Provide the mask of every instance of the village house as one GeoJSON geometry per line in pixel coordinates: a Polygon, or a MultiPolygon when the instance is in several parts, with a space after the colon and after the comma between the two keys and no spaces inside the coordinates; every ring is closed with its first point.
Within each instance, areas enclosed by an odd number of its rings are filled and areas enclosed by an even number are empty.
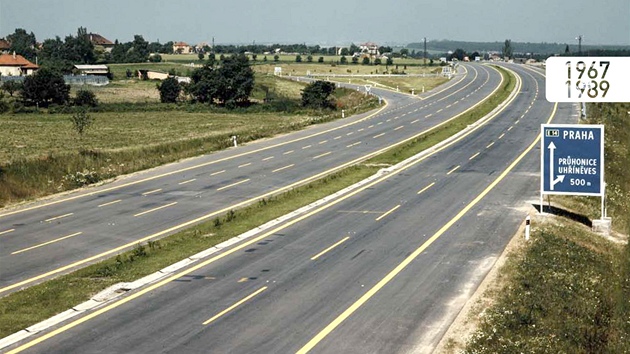
{"type": "Polygon", "coordinates": [[[380,54],[378,49],[378,45],[372,42],[368,42],[360,45],[359,48],[362,55],[366,55],[370,57],[378,57],[380,54]]]}
{"type": "Polygon", "coordinates": [[[103,47],[104,51],[109,52],[111,52],[114,46],[114,43],[99,34],[95,33],[90,33],[89,36],[91,42],[95,47],[99,46],[103,47]]]}
{"type": "Polygon", "coordinates": [[[14,52],[13,54],[0,54],[0,74],[3,76],[27,76],[32,74],[40,68],[37,65],[29,61],[22,56],[18,55],[14,52]]]}
{"type": "Polygon", "coordinates": [[[173,45],[173,53],[178,54],[189,54],[193,51],[191,46],[184,42],[175,42],[173,45]]]}

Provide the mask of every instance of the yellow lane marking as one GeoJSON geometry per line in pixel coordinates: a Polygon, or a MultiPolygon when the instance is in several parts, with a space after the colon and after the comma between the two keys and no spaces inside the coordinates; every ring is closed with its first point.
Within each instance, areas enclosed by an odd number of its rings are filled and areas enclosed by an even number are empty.
{"type": "Polygon", "coordinates": [[[12,232],[16,230],[14,229],[11,229],[7,230],[0,232],[0,235],[7,234],[12,232]]]}
{"type": "Polygon", "coordinates": [[[274,170],[272,170],[272,173],[278,172],[292,167],[296,165],[295,164],[291,164],[274,170]]]}
{"type": "Polygon", "coordinates": [[[409,123],[412,124],[413,124],[419,121],[419,119],[417,119],[411,122],[409,123]]]}
{"type": "Polygon", "coordinates": [[[135,217],[141,216],[152,212],[166,208],[177,204],[179,202],[175,202],[171,203],[158,207],[133,215],[135,217]]]}
{"type": "Polygon", "coordinates": [[[211,318],[204,322],[203,321],[203,325],[207,325],[226,314],[261,293],[267,289],[267,286],[265,286],[260,289],[249,295],[228,308],[219,313],[211,318]]]}
{"type": "Polygon", "coordinates": [[[351,237],[346,237],[329,247],[322,251],[316,255],[310,258],[312,260],[316,260],[323,255],[335,248],[349,239],[351,237]]]}
{"type": "Polygon", "coordinates": [[[495,144],[495,142],[491,142],[490,144],[485,147],[488,148],[489,148],[495,144]]]}
{"type": "Polygon", "coordinates": [[[73,215],[75,214],[73,213],[68,213],[63,215],[54,217],[44,220],[45,222],[49,222],[60,219],[73,215]]]}
{"type": "Polygon", "coordinates": [[[253,163],[250,162],[250,163],[243,164],[238,166],[237,168],[240,168],[249,166],[253,163]]]}
{"type": "Polygon", "coordinates": [[[332,152],[327,152],[322,154],[321,154],[314,157],[313,158],[313,159],[317,159],[328,155],[332,154],[332,152]]]}
{"type": "Polygon", "coordinates": [[[394,131],[404,128],[404,126],[400,126],[396,128],[395,127],[394,131]]]}
{"type": "Polygon", "coordinates": [[[456,171],[456,170],[460,168],[459,164],[458,166],[457,166],[448,172],[447,175],[449,175],[456,171]]]}
{"type": "Polygon", "coordinates": [[[250,179],[246,179],[223,187],[218,188],[217,191],[221,191],[241,184],[250,181],[250,179]]]}
{"type": "Polygon", "coordinates": [[[387,133],[383,133],[373,136],[373,138],[378,138],[385,135],[387,133]]]}
{"type": "Polygon", "coordinates": [[[288,151],[284,153],[283,154],[283,155],[287,155],[293,153],[294,151],[295,150],[291,150],[289,151],[288,151]]]}
{"type": "Polygon", "coordinates": [[[225,172],[227,171],[225,170],[220,170],[222,171],[215,172],[210,174],[210,176],[213,176],[224,173],[225,172]]]}
{"type": "Polygon", "coordinates": [[[430,188],[434,185],[435,185],[435,182],[432,183],[425,187],[421,190],[417,192],[418,195],[424,192],[430,188]]]}
{"type": "Polygon", "coordinates": [[[312,145],[309,145],[302,147],[302,149],[307,149],[312,147],[312,145]]]}
{"type": "Polygon", "coordinates": [[[180,173],[199,168],[211,165],[264,151],[293,143],[328,133],[366,121],[379,114],[389,106],[388,100],[384,100],[385,104],[377,111],[363,118],[343,125],[338,127],[335,127],[306,136],[268,146],[258,149],[211,161],[188,167],[158,175],[135,181],[107,188],[101,189],[67,198],[61,199],[47,203],[40,204],[6,213],[0,214],[0,218],[7,216],[45,207],[89,196],[123,188],[134,185],[180,173]]]}
{"type": "Polygon", "coordinates": [[[320,142],[318,143],[320,144],[324,144],[328,142],[328,140],[324,140],[320,142]]]}
{"type": "Polygon", "coordinates": [[[142,193],[143,197],[144,196],[156,193],[162,191],[161,187],[160,189],[157,189],[149,191],[142,193]]]}
{"type": "Polygon", "coordinates": [[[333,140],[337,140],[341,138],[341,136],[338,136],[333,139],[333,140]]]}
{"type": "MultiPolygon", "coordinates": [[[[172,282],[180,278],[239,251],[297,223],[336,205],[398,174],[388,174],[344,196],[292,220],[265,233],[187,269],[173,275],[159,282],[149,286],[78,319],[39,337],[9,352],[11,354],[18,353],[103,314],[172,282]]],[[[391,148],[405,143],[436,128],[434,127],[376,152],[354,160],[292,184],[210,213],[169,228],[107,251],[45,273],[0,289],[0,294],[7,291],[78,266],[124,250],[135,245],[164,235],[211,218],[217,215],[294,187],[315,179],[378,154],[391,148]]],[[[452,146],[471,134],[503,112],[518,95],[517,94],[492,116],[466,133],[423,157],[402,168],[401,171],[411,168],[431,156],[452,146]]],[[[520,91],[520,77],[514,73],[517,79],[516,92],[520,91]]],[[[504,81],[501,81],[497,87],[491,94],[497,91],[504,81]]],[[[468,111],[467,110],[450,119],[454,119],[468,111]]],[[[320,338],[311,347],[320,341],[320,338]]]]}
{"type": "Polygon", "coordinates": [[[271,157],[263,158],[262,161],[266,161],[270,160],[274,158],[274,156],[269,156],[271,157]]]}
{"type": "Polygon", "coordinates": [[[359,142],[354,143],[346,146],[346,148],[350,148],[356,146],[356,145],[360,145],[361,144],[360,140],[359,142]]]}
{"type": "Polygon", "coordinates": [[[195,181],[197,180],[195,179],[192,179],[178,183],[178,185],[183,185],[194,182],[195,181]]]}
{"type": "Polygon", "coordinates": [[[119,200],[115,200],[110,202],[98,205],[97,207],[103,207],[111,205],[116,204],[122,201],[120,198],[119,200]]]}
{"type": "MultiPolygon", "coordinates": [[[[471,209],[477,204],[492,190],[496,187],[500,181],[504,179],[507,175],[538,143],[540,136],[539,134],[535,141],[513,161],[512,164],[487,187],[481,193],[429,239],[419,247],[355,302],[323,329],[297,352],[297,354],[303,354],[307,353],[312,349],[349,317],[400,273],[414,260],[458,221],[471,209]]],[[[547,123],[551,122],[557,107],[556,102],[552,114],[547,123]]]]}
{"type": "Polygon", "coordinates": [[[376,217],[375,221],[379,221],[399,208],[401,206],[400,204],[396,206],[383,214],[377,218],[376,217]]]}
{"type": "Polygon", "coordinates": [[[505,133],[504,133],[500,135],[498,139],[502,139],[505,135],[505,133]]]}
{"type": "Polygon", "coordinates": [[[54,243],[73,237],[77,236],[82,234],[82,232],[78,232],[76,233],[62,237],[46,242],[17,251],[11,253],[11,255],[13,255],[21,253],[41,247],[54,243]]]}
{"type": "Polygon", "coordinates": [[[480,152],[475,153],[477,154],[472,155],[469,159],[470,160],[474,159],[475,158],[480,155],[480,152]]]}

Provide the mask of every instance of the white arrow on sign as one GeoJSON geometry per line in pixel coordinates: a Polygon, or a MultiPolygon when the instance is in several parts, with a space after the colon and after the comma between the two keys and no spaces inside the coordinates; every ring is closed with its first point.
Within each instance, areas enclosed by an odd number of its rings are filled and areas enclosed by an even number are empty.
{"type": "Polygon", "coordinates": [[[556,147],[552,140],[549,145],[548,148],[550,151],[550,190],[554,191],[554,187],[556,183],[561,183],[564,181],[565,175],[561,175],[557,176],[558,177],[554,179],[554,152],[556,148],[556,147]]]}

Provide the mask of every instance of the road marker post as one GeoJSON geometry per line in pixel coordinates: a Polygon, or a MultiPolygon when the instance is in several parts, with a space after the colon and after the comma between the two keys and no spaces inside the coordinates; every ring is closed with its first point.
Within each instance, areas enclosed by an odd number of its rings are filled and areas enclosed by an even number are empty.
{"type": "Polygon", "coordinates": [[[342,118],[345,118],[345,110],[342,110],[341,114],[342,112],[342,118]]]}
{"type": "Polygon", "coordinates": [[[529,215],[526,217],[525,224],[525,240],[528,241],[529,241],[530,235],[530,227],[531,219],[529,215]]]}
{"type": "Polygon", "coordinates": [[[237,136],[235,135],[234,134],[231,138],[231,139],[233,143],[234,147],[235,147],[239,146],[237,144],[237,136]]]}

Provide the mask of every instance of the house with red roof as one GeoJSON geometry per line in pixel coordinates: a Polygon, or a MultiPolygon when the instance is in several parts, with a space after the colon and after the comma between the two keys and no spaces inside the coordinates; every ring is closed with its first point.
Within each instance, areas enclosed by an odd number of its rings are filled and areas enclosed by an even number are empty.
{"type": "Polygon", "coordinates": [[[186,43],[184,42],[176,42],[174,43],[173,44],[173,53],[178,54],[188,54],[192,53],[192,47],[186,43]]]}
{"type": "Polygon", "coordinates": [[[103,47],[106,52],[111,52],[115,44],[106,38],[99,34],[95,33],[89,33],[89,37],[91,42],[95,47],[99,46],[103,47]]]}
{"type": "Polygon", "coordinates": [[[0,74],[3,76],[27,76],[32,74],[39,69],[39,66],[29,61],[22,56],[18,55],[14,52],[13,54],[0,54],[0,74]]]}

